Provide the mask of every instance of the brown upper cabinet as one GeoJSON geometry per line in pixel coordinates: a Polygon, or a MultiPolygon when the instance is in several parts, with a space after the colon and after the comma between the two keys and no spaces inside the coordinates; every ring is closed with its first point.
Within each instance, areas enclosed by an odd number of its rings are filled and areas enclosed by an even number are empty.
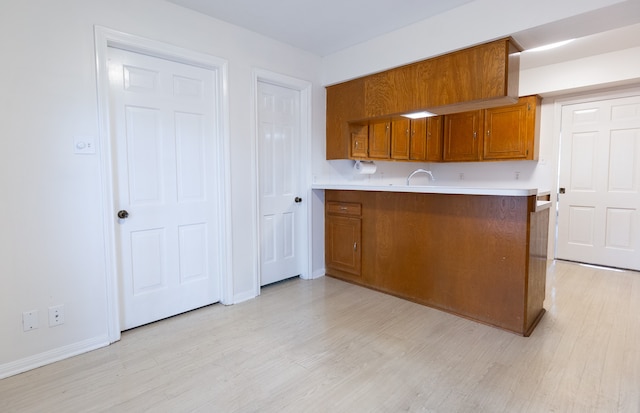
{"type": "Polygon", "coordinates": [[[368,158],[379,159],[390,159],[391,128],[391,120],[380,120],[369,124],[368,158]]]}
{"type": "Polygon", "coordinates": [[[391,159],[397,160],[418,161],[440,161],[442,157],[442,117],[439,116],[412,120],[407,118],[400,118],[392,120],[391,147],[391,159]]]}
{"type": "Polygon", "coordinates": [[[518,104],[485,110],[484,125],[483,160],[516,159],[537,160],[538,156],[540,113],[539,108],[541,99],[537,95],[520,98],[518,104]]]}
{"type": "Polygon", "coordinates": [[[350,125],[351,135],[351,146],[350,159],[359,159],[440,162],[462,162],[508,160],[537,160],[538,152],[540,112],[539,111],[540,97],[534,95],[520,98],[516,104],[489,109],[464,112],[412,120],[403,117],[378,119],[369,123],[355,123],[350,125]]]}
{"type": "Polygon", "coordinates": [[[518,160],[537,160],[538,156],[539,124],[540,114],[538,109],[540,102],[540,98],[534,95],[520,98],[516,104],[496,108],[445,115],[443,161],[518,160]]]}
{"type": "Polygon", "coordinates": [[[334,86],[327,87],[326,92],[327,105],[326,108],[326,129],[327,133],[326,146],[326,159],[345,159],[349,157],[349,151],[351,143],[351,130],[349,126],[349,121],[365,118],[364,109],[364,79],[360,78],[334,86]]]}
{"type": "Polygon", "coordinates": [[[349,159],[422,161],[442,161],[442,116],[432,117],[412,120],[408,118],[401,117],[390,119],[380,119],[366,124],[356,123],[350,124],[351,138],[351,148],[349,159]]]}
{"type": "Polygon", "coordinates": [[[442,160],[443,148],[443,116],[439,116],[435,117],[430,117],[426,119],[426,151],[423,158],[418,156],[418,149],[412,149],[412,152],[415,152],[415,156],[410,157],[412,160],[425,161],[438,161],[442,160]]]}
{"type": "Polygon", "coordinates": [[[420,110],[428,110],[439,115],[486,108],[513,103],[518,99],[519,57],[518,50],[510,38],[506,38],[360,78],[327,87],[326,159],[346,159],[352,157],[351,151],[352,139],[349,123],[358,122],[367,124],[381,118],[395,118],[399,115],[420,110]]]}
{"type": "Polygon", "coordinates": [[[369,140],[368,133],[368,125],[363,125],[357,124],[351,126],[351,157],[356,159],[363,158],[368,158],[368,144],[369,140]]]}
{"type": "Polygon", "coordinates": [[[411,138],[413,133],[415,133],[415,125],[412,125],[413,122],[408,118],[400,118],[392,121],[391,150],[391,158],[401,160],[410,160],[411,138]]]}
{"type": "Polygon", "coordinates": [[[443,159],[445,161],[478,161],[481,159],[480,148],[480,143],[482,136],[482,122],[483,110],[472,111],[445,115],[444,118],[443,159]]]}

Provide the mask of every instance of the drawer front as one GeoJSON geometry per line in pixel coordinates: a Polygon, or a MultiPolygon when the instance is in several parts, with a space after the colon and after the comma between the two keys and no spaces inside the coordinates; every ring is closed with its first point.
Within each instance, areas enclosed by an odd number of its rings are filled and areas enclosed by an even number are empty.
{"type": "Polygon", "coordinates": [[[329,214],[340,215],[361,216],[361,203],[336,202],[331,201],[327,203],[327,211],[329,214]]]}

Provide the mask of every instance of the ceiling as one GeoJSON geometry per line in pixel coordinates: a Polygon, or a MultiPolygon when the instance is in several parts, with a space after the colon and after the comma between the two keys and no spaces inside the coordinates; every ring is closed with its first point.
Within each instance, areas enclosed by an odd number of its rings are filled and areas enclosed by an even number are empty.
{"type": "Polygon", "coordinates": [[[468,0],[302,0],[167,0],[173,3],[248,29],[321,56],[324,56],[444,12],[473,1],[468,0]]]}
{"type": "MultiPolygon", "coordinates": [[[[167,0],[173,3],[267,36],[320,56],[324,56],[469,3],[475,0],[268,0],[167,0]]],[[[521,56],[522,69],[623,49],[640,45],[640,0],[627,0],[608,7],[516,33],[510,34],[525,50],[534,47],[570,38],[578,38],[578,40],[558,50],[521,56]]]]}

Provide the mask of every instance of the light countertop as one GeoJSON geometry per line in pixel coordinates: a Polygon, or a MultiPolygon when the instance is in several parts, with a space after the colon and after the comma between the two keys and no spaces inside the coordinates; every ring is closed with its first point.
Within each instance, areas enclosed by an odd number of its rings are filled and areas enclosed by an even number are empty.
{"type": "Polygon", "coordinates": [[[317,183],[312,185],[312,189],[341,190],[368,191],[403,192],[416,193],[451,194],[470,195],[485,195],[508,196],[523,196],[538,195],[538,190],[534,188],[528,189],[490,188],[461,187],[453,186],[423,186],[417,185],[413,186],[399,185],[369,185],[347,184],[325,184],[317,183]]]}
{"type": "Polygon", "coordinates": [[[542,201],[538,200],[536,203],[536,212],[539,211],[543,210],[548,209],[551,207],[552,203],[551,201],[542,201]]]}

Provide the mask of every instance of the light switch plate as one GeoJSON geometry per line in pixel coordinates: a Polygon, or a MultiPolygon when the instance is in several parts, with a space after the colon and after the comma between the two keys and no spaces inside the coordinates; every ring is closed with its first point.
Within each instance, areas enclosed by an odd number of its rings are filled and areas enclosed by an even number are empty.
{"type": "Polygon", "coordinates": [[[23,328],[24,332],[33,330],[39,328],[39,321],[38,310],[31,310],[23,312],[23,328]]]}
{"type": "Polygon", "coordinates": [[[95,142],[93,138],[89,137],[75,137],[74,140],[74,154],[95,154],[95,142]]]}

